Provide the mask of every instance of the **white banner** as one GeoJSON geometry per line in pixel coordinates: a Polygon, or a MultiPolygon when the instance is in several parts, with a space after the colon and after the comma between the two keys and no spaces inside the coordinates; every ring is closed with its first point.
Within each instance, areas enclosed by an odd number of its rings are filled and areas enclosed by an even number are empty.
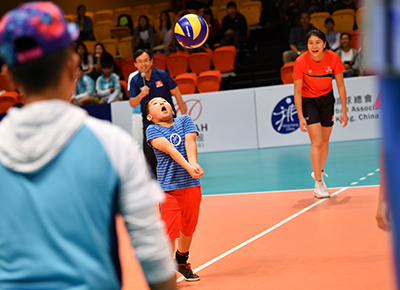
{"type": "MultiPolygon", "coordinates": [[[[250,149],[258,149],[255,113],[254,89],[243,89],[245,90],[226,91],[201,94],[183,95],[183,99],[187,107],[187,112],[192,118],[199,132],[199,136],[197,138],[198,152],[207,152],[250,149]]],[[[131,135],[132,117],[132,109],[127,101],[117,102],[111,104],[111,112],[112,122],[125,130],[131,135]]],[[[179,108],[175,103],[179,115],[179,108]]]]}
{"type": "MultiPolygon", "coordinates": [[[[301,132],[298,125],[298,118],[293,96],[294,88],[293,84],[287,85],[259,88],[255,89],[256,95],[256,104],[259,144],[259,148],[294,145],[309,144],[309,138],[307,133],[301,132]]],[[[335,101],[335,123],[331,137],[331,141],[345,141],[378,138],[381,136],[379,128],[380,110],[373,107],[377,94],[377,77],[357,77],[353,78],[345,79],[346,90],[347,94],[347,104],[349,123],[346,128],[341,128],[339,121],[341,109],[341,104],[335,81],[333,82],[335,101]]]]}
{"type": "MultiPolygon", "coordinates": [[[[294,85],[290,84],[260,88],[217,92],[202,94],[184,95],[183,99],[190,115],[198,128],[199,134],[197,143],[199,152],[209,152],[260,148],[306,144],[310,143],[308,134],[300,131],[298,123],[298,119],[293,97],[294,85]]],[[[381,111],[373,106],[378,93],[377,86],[377,77],[357,77],[345,79],[347,95],[347,106],[349,121],[347,128],[342,128],[339,122],[341,106],[335,80],[333,83],[335,100],[335,123],[330,141],[346,141],[377,138],[381,137],[380,126],[381,111]]],[[[112,122],[118,125],[131,134],[132,118],[132,109],[127,101],[111,103],[111,112],[112,122]]]]}
{"type": "Polygon", "coordinates": [[[201,94],[183,95],[183,99],[187,107],[187,113],[191,116],[199,131],[199,135],[197,138],[198,152],[204,152],[225,151],[230,150],[253,149],[258,148],[257,143],[257,134],[255,114],[254,89],[242,89],[244,90],[226,91],[201,94]]]}

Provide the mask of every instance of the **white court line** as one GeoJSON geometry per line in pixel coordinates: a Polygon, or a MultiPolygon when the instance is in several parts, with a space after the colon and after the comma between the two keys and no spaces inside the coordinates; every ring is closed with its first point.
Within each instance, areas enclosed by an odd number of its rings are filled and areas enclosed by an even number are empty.
{"type": "MultiPolygon", "coordinates": [[[[299,189],[277,190],[250,192],[229,193],[225,193],[207,194],[203,195],[202,198],[213,197],[229,196],[238,195],[247,195],[256,194],[275,193],[289,193],[299,191],[312,191],[315,189],[313,188],[308,188],[303,189],[299,189]]],[[[372,185],[362,185],[356,187],[364,187],[379,186],[379,184],[376,184],[372,185]]],[[[358,183],[359,182],[354,182],[350,185],[354,185],[358,183]]],[[[344,186],[338,186],[335,188],[340,188],[344,186]]]]}
{"type": "MultiPolygon", "coordinates": [[[[329,200],[329,198],[327,199],[322,199],[305,208],[273,226],[259,234],[253,237],[233,248],[220,255],[206,263],[193,270],[194,272],[198,272],[203,269],[218,261],[236,251],[240,249],[254,241],[260,238],[290,221],[293,219],[306,212],[318,205],[327,200],[329,200]]],[[[344,187],[332,194],[331,195],[332,197],[348,189],[350,187],[344,187]]],[[[181,277],[177,279],[177,283],[182,281],[185,278],[181,277]]]]}

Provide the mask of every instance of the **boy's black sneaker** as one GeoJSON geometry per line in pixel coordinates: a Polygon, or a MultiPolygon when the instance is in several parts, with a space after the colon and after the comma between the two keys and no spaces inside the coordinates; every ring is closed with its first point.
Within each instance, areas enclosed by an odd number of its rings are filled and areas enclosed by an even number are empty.
{"type": "Polygon", "coordinates": [[[184,277],[186,281],[199,281],[200,279],[200,277],[192,271],[190,263],[186,263],[188,264],[177,264],[177,271],[184,277]]]}

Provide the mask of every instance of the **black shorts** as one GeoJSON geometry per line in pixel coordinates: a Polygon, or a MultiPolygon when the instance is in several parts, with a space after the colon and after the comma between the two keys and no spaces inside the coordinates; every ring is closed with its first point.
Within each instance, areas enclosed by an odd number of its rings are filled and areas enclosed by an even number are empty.
{"type": "Polygon", "coordinates": [[[321,123],[321,126],[325,127],[329,127],[333,126],[334,114],[334,107],[335,99],[333,95],[333,90],[327,94],[323,96],[315,98],[302,98],[302,105],[304,118],[306,119],[308,125],[317,123],[321,123]]]}

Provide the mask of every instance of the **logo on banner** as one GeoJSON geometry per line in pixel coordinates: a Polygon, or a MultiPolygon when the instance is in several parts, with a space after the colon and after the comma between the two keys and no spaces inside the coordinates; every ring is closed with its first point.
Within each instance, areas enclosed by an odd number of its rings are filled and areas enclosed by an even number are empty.
{"type": "Polygon", "coordinates": [[[170,140],[171,144],[175,146],[175,147],[180,145],[181,141],[181,137],[177,134],[175,133],[170,136],[170,140]]]}
{"type": "Polygon", "coordinates": [[[299,127],[299,121],[294,101],[294,95],[288,96],[282,99],[275,107],[272,113],[271,120],[273,128],[279,133],[283,134],[287,134],[296,131],[299,127]]]}
{"type": "MultiPolygon", "coordinates": [[[[187,110],[187,114],[191,117],[193,121],[196,121],[201,116],[202,110],[202,105],[201,100],[197,99],[190,99],[186,101],[185,100],[184,104],[187,110]]],[[[176,111],[179,112],[180,110],[179,105],[177,104],[175,104],[176,111]]]]}

